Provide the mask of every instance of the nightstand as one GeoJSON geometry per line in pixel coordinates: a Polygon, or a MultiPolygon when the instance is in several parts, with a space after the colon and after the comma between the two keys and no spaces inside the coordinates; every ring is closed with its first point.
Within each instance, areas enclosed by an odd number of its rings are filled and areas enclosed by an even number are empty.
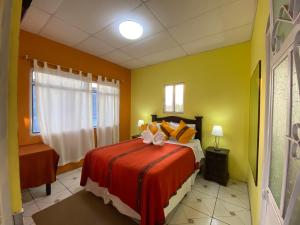
{"type": "Polygon", "coordinates": [[[131,138],[133,139],[138,138],[142,135],[138,134],[135,134],[137,135],[132,135],[131,138]]]}
{"type": "Polygon", "coordinates": [[[228,149],[220,148],[217,150],[214,149],[214,147],[207,147],[205,151],[205,167],[204,178],[208,180],[214,181],[224,186],[226,186],[229,178],[228,165],[228,159],[229,151],[228,149]]]}

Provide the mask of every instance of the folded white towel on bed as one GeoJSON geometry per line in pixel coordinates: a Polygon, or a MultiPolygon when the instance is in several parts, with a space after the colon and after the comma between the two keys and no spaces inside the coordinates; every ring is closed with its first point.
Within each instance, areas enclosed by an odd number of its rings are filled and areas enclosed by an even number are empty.
{"type": "Polygon", "coordinates": [[[152,134],[150,130],[146,130],[141,133],[142,140],[143,138],[143,143],[148,144],[154,143],[152,144],[157,145],[164,145],[165,142],[164,139],[165,136],[164,136],[163,132],[159,131],[154,135],[152,134]]]}
{"type": "Polygon", "coordinates": [[[154,135],[153,134],[152,141],[154,145],[164,145],[165,141],[164,143],[165,136],[163,132],[159,131],[154,135]]]}
{"type": "Polygon", "coordinates": [[[151,144],[152,142],[152,136],[153,136],[151,132],[148,130],[146,130],[141,133],[142,140],[143,138],[143,143],[147,144],[151,144]]]}

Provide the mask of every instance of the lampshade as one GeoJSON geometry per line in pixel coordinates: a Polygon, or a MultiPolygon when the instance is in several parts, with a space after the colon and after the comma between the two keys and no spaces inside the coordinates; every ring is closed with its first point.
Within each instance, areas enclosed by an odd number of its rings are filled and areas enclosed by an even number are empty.
{"type": "Polygon", "coordinates": [[[144,120],[140,120],[142,119],[138,120],[138,125],[137,123],[138,127],[140,127],[144,124],[144,120]]]}
{"type": "Polygon", "coordinates": [[[214,125],[212,131],[212,135],[215,136],[223,136],[223,134],[222,127],[218,125],[214,125]]]}

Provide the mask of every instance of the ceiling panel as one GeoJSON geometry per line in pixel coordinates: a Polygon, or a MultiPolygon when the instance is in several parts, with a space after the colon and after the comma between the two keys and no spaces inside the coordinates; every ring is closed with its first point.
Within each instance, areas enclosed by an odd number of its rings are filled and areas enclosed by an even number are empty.
{"type": "Polygon", "coordinates": [[[161,62],[185,56],[186,54],[182,48],[178,47],[170,49],[169,49],[155,53],[148,55],[145,56],[141,58],[141,60],[149,65],[155,64],[161,62]]]}
{"type": "Polygon", "coordinates": [[[49,20],[50,16],[49,14],[41,10],[34,7],[30,7],[27,11],[23,20],[22,19],[21,28],[22,29],[26,30],[32,33],[38,33],[41,29],[47,22],[49,20]]]}
{"type": "Polygon", "coordinates": [[[70,46],[73,46],[78,43],[82,41],[88,37],[88,34],[76,28],[71,26],[60,20],[54,17],[52,17],[52,18],[47,24],[41,31],[40,34],[45,37],[70,46]]]}
{"type": "Polygon", "coordinates": [[[133,69],[143,67],[147,65],[146,63],[141,61],[141,60],[136,59],[132,59],[132,60],[127,61],[120,64],[120,65],[125,67],[129,69],[133,69]]]}
{"type": "Polygon", "coordinates": [[[185,23],[175,27],[169,30],[170,34],[180,43],[186,43],[200,38],[209,35],[220,32],[224,29],[223,26],[222,22],[218,17],[217,12],[212,11],[207,13],[206,13],[197,18],[185,23]]]}
{"type": "Polygon", "coordinates": [[[159,32],[163,30],[164,29],[159,22],[152,14],[143,4],[132,11],[122,17],[105,29],[97,33],[95,36],[117,48],[119,48],[131,43],[136,42],[133,40],[128,40],[121,36],[118,29],[119,25],[122,21],[129,20],[137,21],[142,25],[144,29],[143,34],[141,38],[144,38],[159,32]]]}
{"type": "Polygon", "coordinates": [[[137,58],[157,52],[172,48],[177,47],[177,45],[175,41],[169,36],[167,32],[162,32],[142,40],[134,44],[132,44],[122,49],[126,52],[133,57],[137,58]]]}
{"type": "Polygon", "coordinates": [[[223,33],[218,34],[202,38],[193,42],[183,45],[183,47],[188,54],[196,54],[196,53],[210,50],[227,46],[237,43],[240,43],[248,40],[251,38],[252,24],[249,24],[244,26],[227,31],[223,33]]]}
{"type": "Polygon", "coordinates": [[[114,50],[114,48],[113,48],[105,43],[104,43],[98,39],[94,38],[95,37],[91,37],[76,45],[76,48],[82,51],[95,55],[99,57],[105,54],[114,50]]]}
{"type": "Polygon", "coordinates": [[[61,4],[63,0],[33,0],[31,4],[33,6],[43,10],[46,12],[50,13],[48,14],[53,14],[58,8],[60,4],[61,4]]]}
{"type": "Polygon", "coordinates": [[[255,14],[253,8],[254,4],[253,1],[245,0],[235,2],[214,10],[208,12],[198,17],[187,22],[177,26],[169,30],[175,39],[180,43],[187,43],[209,35],[211,35],[226,31],[226,30],[252,23],[255,14]]]}
{"type": "Polygon", "coordinates": [[[131,57],[120,50],[116,50],[114,51],[109,53],[102,56],[102,58],[103,58],[109,61],[116,63],[120,63],[128,61],[132,59],[132,57],[131,57]]]}
{"type": "Polygon", "coordinates": [[[119,32],[118,25],[116,24],[112,24],[96,34],[94,36],[104,41],[112,46],[113,46],[116,48],[120,48],[125,46],[131,43],[135,43],[137,41],[133,40],[125,39],[124,36],[123,38],[119,32]]]}
{"type": "Polygon", "coordinates": [[[236,27],[247,24],[252,23],[254,19],[255,15],[255,4],[253,0],[239,0],[241,1],[232,2],[234,3],[222,7],[218,10],[220,14],[220,18],[223,22],[226,29],[236,27]]]}
{"type": "Polygon", "coordinates": [[[160,20],[166,27],[171,27],[178,24],[182,23],[190,19],[198,16],[203,13],[221,6],[237,0],[209,0],[205,1],[201,0],[190,0],[186,1],[180,0],[151,0],[146,3],[147,5],[160,20]]]}
{"type": "Polygon", "coordinates": [[[73,25],[78,27],[83,30],[91,34],[93,34],[97,32],[105,27],[115,20],[123,16],[131,10],[138,6],[138,5],[142,3],[138,0],[108,0],[84,0],[86,1],[78,0],[64,0],[57,11],[55,15],[60,18],[73,25]]]}

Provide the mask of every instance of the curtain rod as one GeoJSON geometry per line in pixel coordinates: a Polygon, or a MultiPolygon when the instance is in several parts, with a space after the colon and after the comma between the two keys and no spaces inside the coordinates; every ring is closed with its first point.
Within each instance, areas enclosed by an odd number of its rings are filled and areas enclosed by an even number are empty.
{"type": "MultiPolygon", "coordinates": [[[[30,56],[27,54],[20,58],[22,59],[33,62],[33,60],[37,60],[39,62],[44,64],[46,63],[51,66],[57,67],[59,66],[64,69],[71,70],[76,72],[80,72],[84,75],[90,74],[87,72],[78,69],[74,69],[66,66],[57,65],[57,64],[46,61],[36,58],[34,58],[30,56]]],[[[122,82],[126,82],[124,80],[120,80],[113,78],[108,79],[104,76],[102,77],[108,80],[108,81],[112,81],[113,80],[122,82]]],[[[99,78],[97,77],[101,75],[96,75],[92,73],[91,72],[92,76],[99,78]]]]}

